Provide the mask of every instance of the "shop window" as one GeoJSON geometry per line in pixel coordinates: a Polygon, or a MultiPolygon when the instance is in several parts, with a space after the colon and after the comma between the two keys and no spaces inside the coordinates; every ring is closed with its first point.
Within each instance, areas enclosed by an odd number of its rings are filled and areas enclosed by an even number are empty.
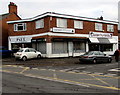
{"type": "Polygon", "coordinates": [[[67,28],[67,20],[65,19],[57,18],[57,27],[60,27],[67,28]]]}
{"type": "Polygon", "coordinates": [[[112,25],[107,25],[107,31],[110,32],[114,32],[114,26],[112,25]]]}
{"type": "Polygon", "coordinates": [[[106,51],[113,51],[113,44],[89,44],[89,51],[103,51],[101,52],[106,51]]]}
{"type": "Polygon", "coordinates": [[[74,24],[74,28],[79,29],[83,29],[83,21],[76,21],[75,19],[74,24]]]}
{"type": "Polygon", "coordinates": [[[36,21],[36,29],[43,28],[44,28],[44,19],[43,19],[36,21]]]}
{"type": "Polygon", "coordinates": [[[54,54],[58,54],[67,53],[68,52],[67,47],[67,42],[53,42],[52,45],[52,53],[54,54]]]}
{"type": "Polygon", "coordinates": [[[81,42],[73,42],[74,47],[73,48],[75,53],[85,52],[85,43],[81,42]]]}
{"type": "Polygon", "coordinates": [[[26,23],[20,23],[18,24],[14,24],[14,31],[26,31],[26,23]]]}
{"type": "Polygon", "coordinates": [[[102,24],[100,23],[95,23],[95,30],[98,31],[103,31],[102,24]]]}

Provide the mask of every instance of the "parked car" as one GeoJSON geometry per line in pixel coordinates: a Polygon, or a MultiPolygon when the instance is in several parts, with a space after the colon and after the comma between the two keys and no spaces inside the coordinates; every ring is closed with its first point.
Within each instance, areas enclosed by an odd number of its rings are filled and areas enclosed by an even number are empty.
{"type": "Polygon", "coordinates": [[[20,48],[22,49],[18,50],[19,51],[14,54],[14,55],[16,59],[23,59],[21,60],[26,61],[28,59],[37,58],[41,58],[42,55],[41,52],[34,50],[36,49],[30,48],[20,48]]]}
{"type": "Polygon", "coordinates": [[[84,54],[80,56],[79,61],[84,62],[98,63],[105,62],[111,63],[112,59],[112,57],[107,55],[100,51],[90,51],[88,52],[87,52],[84,54]]]}
{"type": "Polygon", "coordinates": [[[0,46],[0,57],[2,58],[7,57],[11,57],[12,55],[12,50],[8,50],[6,47],[0,46]]]}

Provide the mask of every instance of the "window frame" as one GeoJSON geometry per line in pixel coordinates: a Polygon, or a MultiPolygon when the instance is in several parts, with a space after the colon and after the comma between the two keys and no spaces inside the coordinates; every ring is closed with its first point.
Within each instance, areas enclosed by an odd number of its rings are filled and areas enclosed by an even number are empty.
{"type": "Polygon", "coordinates": [[[62,28],[67,28],[67,19],[61,18],[57,18],[57,25],[55,26],[62,28]]]}
{"type": "Polygon", "coordinates": [[[77,29],[83,29],[83,21],[74,20],[74,28],[77,29]]]}
{"type": "Polygon", "coordinates": [[[103,24],[101,23],[95,23],[95,30],[98,31],[103,31],[103,24]]]}
{"type": "Polygon", "coordinates": [[[27,24],[25,23],[16,23],[18,24],[14,24],[14,31],[26,31],[27,29],[27,24]],[[20,30],[21,29],[17,29],[22,26],[24,28],[20,30]]]}
{"type": "Polygon", "coordinates": [[[44,19],[40,19],[40,20],[35,21],[35,27],[36,29],[40,29],[44,28],[44,19]]]}
{"type": "Polygon", "coordinates": [[[107,25],[107,31],[110,32],[114,32],[114,25],[107,25]]]}

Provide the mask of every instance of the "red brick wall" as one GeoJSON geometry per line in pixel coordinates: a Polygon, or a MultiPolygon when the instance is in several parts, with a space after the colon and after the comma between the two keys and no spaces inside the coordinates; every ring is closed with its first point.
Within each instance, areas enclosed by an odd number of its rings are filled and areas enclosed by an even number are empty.
{"type": "Polygon", "coordinates": [[[18,20],[20,19],[18,16],[13,13],[12,13],[7,17],[5,18],[0,21],[1,24],[0,27],[3,27],[1,29],[3,30],[1,31],[0,32],[1,35],[0,36],[2,37],[1,41],[2,40],[0,45],[5,46],[7,47],[8,45],[8,33],[11,31],[8,30],[8,26],[7,21],[18,20]]]}
{"type": "MultiPolygon", "coordinates": [[[[42,33],[49,32],[50,28],[58,26],[56,24],[56,18],[54,17],[52,17],[51,21],[50,21],[50,17],[45,17],[44,20],[44,28],[42,29],[35,29],[35,21],[27,22],[26,21],[27,25],[27,31],[21,31],[15,32],[13,29],[13,24],[9,24],[9,30],[10,30],[9,34],[10,36],[25,35],[37,34],[42,33]],[[49,22],[50,23],[50,27],[49,24],[49,22]]],[[[90,31],[98,32],[102,32],[100,31],[96,31],[95,28],[95,22],[85,21],[83,21],[83,29],[75,29],[75,33],[80,34],[89,34],[90,31]]],[[[114,25],[114,33],[112,32],[107,32],[107,24],[104,23],[103,26],[103,31],[104,29],[103,33],[113,33],[114,36],[117,36],[118,34],[117,25],[114,25]]],[[[69,19],[67,20],[68,28],[74,28],[74,20],[73,19],[69,19]]]]}
{"type": "MultiPolygon", "coordinates": [[[[23,22],[27,24],[27,31],[14,31],[14,24],[15,24],[17,23],[11,24],[9,24],[9,32],[10,30],[9,35],[12,36],[25,35],[29,35],[42,33],[49,32],[49,26],[50,28],[49,23],[49,17],[45,17],[44,20],[44,28],[38,29],[36,29],[35,25],[35,21],[27,22],[23,22]]],[[[37,20],[36,19],[36,21],[37,21],[37,20]]]]}

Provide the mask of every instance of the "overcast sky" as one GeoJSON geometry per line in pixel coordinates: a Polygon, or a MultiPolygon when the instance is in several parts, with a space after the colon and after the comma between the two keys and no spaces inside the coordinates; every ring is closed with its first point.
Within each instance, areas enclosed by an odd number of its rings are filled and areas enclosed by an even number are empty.
{"type": "Polygon", "coordinates": [[[118,20],[118,3],[120,0],[2,0],[2,3],[0,3],[1,4],[0,7],[0,14],[8,13],[8,6],[9,2],[14,2],[18,7],[18,14],[22,19],[29,18],[39,15],[46,12],[54,12],[63,14],[67,14],[71,15],[87,17],[93,18],[97,18],[101,16],[101,15],[103,16],[105,20],[109,20],[116,21],[118,20]]]}

